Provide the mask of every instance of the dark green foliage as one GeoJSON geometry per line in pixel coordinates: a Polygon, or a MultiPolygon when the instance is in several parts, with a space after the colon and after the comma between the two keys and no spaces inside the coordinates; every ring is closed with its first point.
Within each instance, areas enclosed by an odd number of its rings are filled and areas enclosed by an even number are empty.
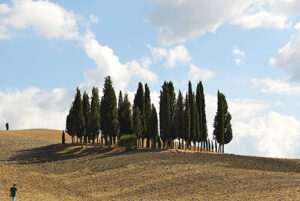
{"type": "Polygon", "coordinates": [[[145,110],[145,98],[143,86],[141,82],[139,82],[137,91],[135,95],[133,107],[135,108],[138,107],[140,111],[141,122],[142,126],[142,133],[140,136],[136,136],[139,138],[137,139],[142,138],[142,146],[143,148],[144,139],[146,136],[146,127],[145,110]]]}
{"type": "Polygon", "coordinates": [[[98,139],[100,130],[100,123],[101,125],[100,118],[100,102],[99,97],[98,88],[93,87],[92,92],[91,105],[90,116],[88,126],[88,138],[94,141],[93,142],[94,144],[96,138],[97,139],[98,139]]]}
{"type": "Polygon", "coordinates": [[[207,132],[206,111],[205,113],[205,97],[202,82],[200,81],[197,86],[196,99],[197,107],[199,116],[200,126],[200,141],[205,141],[208,135],[207,132]]]}
{"type": "Polygon", "coordinates": [[[5,126],[6,126],[6,130],[9,130],[9,123],[6,123],[5,126]]]}
{"type": "Polygon", "coordinates": [[[124,98],[123,98],[121,90],[119,95],[118,110],[118,115],[120,131],[119,137],[120,137],[125,134],[132,133],[133,133],[133,122],[132,117],[131,104],[128,99],[128,94],[125,94],[124,98]]]}
{"type": "Polygon", "coordinates": [[[82,103],[80,90],[77,87],[77,90],[74,102],[73,103],[73,107],[74,117],[73,122],[74,120],[74,130],[77,137],[78,138],[80,139],[80,143],[82,143],[82,137],[85,136],[86,131],[85,128],[85,121],[83,113],[83,105],[82,103]]]}
{"type": "Polygon", "coordinates": [[[190,81],[189,80],[188,89],[188,96],[190,112],[190,134],[189,145],[192,140],[193,142],[196,136],[196,115],[195,100],[194,94],[192,90],[192,85],[190,81]]]}
{"type": "Polygon", "coordinates": [[[152,148],[154,143],[155,146],[156,144],[156,142],[159,137],[158,134],[158,119],[156,109],[154,105],[152,105],[152,108],[149,120],[148,126],[149,138],[152,139],[152,148]]]}
{"type": "MultiPolygon", "coordinates": [[[[232,139],[232,130],[230,120],[231,122],[231,115],[228,111],[228,107],[226,99],[224,95],[218,91],[218,107],[216,115],[214,121],[214,131],[213,133],[214,137],[220,145],[223,145],[229,143],[232,139]]],[[[224,149],[224,146],[221,147],[224,149]]]]}
{"type": "Polygon", "coordinates": [[[65,142],[65,133],[66,132],[62,131],[62,143],[64,146],[65,142]]]}
{"type": "Polygon", "coordinates": [[[188,141],[189,143],[190,137],[190,111],[189,104],[188,95],[186,95],[185,102],[184,117],[184,135],[183,137],[187,144],[188,141]]]}
{"type": "Polygon", "coordinates": [[[101,125],[101,129],[102,133],[105,138],[105,141],[107,145],[107,137],[109,137],[109,145],[111,145],[113,140],[119,135],[119,125],[118,118],[117,101],[115,93],[112,82],[110,76],[106,76],[103,91],[103,95],[101,101],[100,107],[101,125]]]}
{"type": "Polygon", "coordinates": [[[118,146],[125,147],[127,149],[136,149],[137,143],[137,139],[136,135],[122,135],[119,140],[118,142],[118,146]]]}
{"type": "MultiPolygon", "coordinates": [[[[184,122],[185,118],[184,113],[184,106],[183,97],[180,90],[179,91],[178,96],[176,104],[175,116],[174,118],[175,132],[175,136],[178,138],[179,142],[181,141],[179,140],[184,138],[184,122]]],[[[178,142],[179,146],[178,148],[180,149],[180,142],[179,144],[178,142]]]]}
{"type": "Polygon", "coordinates": [[[151,101],[150,92],[149,88],[147,84],[145,84],[145,136],[147,139],[147,148],[149,147],[150,139],[151,139],[151,135],[149,129],[150,131],[150,125],[148,125],[150,120],[151,112],[151,101]]]}
{"type": "Polygon", "coordinates": [[[75,131],[74,117],[73,102],[72,105],[67,116],[66,121],[66,131],[72,138],[72,144],[74,143],[75,131]]]}
{"type": "Polygon", "coordinates": [[[160,93],[160,114],[159,112],[160,118],[160,137],[164,143],[163,146],[165,146],[165,143],[171,138],[171,134],[170,130],[171,126],[170,111],[170,98],[168,85],[165,82],[160,93]]]}
{"type": "Polygon", "coordinates": [[[142,136],[143,129],[142,124],[141,113],[138,107],[137,107],[133,109],[133,132],[137,137],[137,139],[140,139],[142,136]]]}
{"type": "Polygon", "coordinates": [[[90,109],[91,111],[90,104],[88,94],[84,91],[82,103],[83,105],[83,114],[85,121],[85,127],[86,133],[84,137],[84,142],[87,142],[87,136],[91,135],[88,133],[90,132],[88,128],[88,126],[90,115],[90,109]]]}
{"type": "Polygon", "coordinates": [[[168,81],[170,82],[166,82],[167,86],[168,86],[168,90],[170,99],[170,133],[169,140],[168,138],[169,143],[173,142],[173,141],[177,136],[176,137],[175,126],[175,120],[176,102],[176,95],[174,89],[174,87],[172,81],[168,81]]]}

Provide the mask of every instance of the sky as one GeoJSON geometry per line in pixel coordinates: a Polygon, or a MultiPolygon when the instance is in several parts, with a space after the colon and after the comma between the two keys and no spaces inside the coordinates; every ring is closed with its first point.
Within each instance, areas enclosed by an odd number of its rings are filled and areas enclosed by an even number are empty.
{"type": "Polygon", "coordinates": [[[203,82],[205,95],[209,137],[212,138],[212,126],[217,107],[217,90],[225,94],[232,115],[233,139],[231,143],[225,146],[225,152],[234,154],[286,158],[300,158],[300,43],[300,1],[294,0],[120,0],[91,0],[87,1],[75,0],[50,0],[46,1],[22,0],[0,0],[0,129],[5,129],[5,123],[9,121],[11,129],[47,128],[56,129],[65,129],[65,119],[75,95],[76,87],[91,94],[92,86],[99,87],[101,96],[105,76],[111,75],[117,96],[120,90],[127,92],[132,102],[139,81],[148,84],[151,91],[151,99],[158,110],[159,95],[163,82],[172,80],[176,91],[180,90],[185,93],[188,87],[188,80],[192,82],[194,91],[199,80],[203,82]]]}

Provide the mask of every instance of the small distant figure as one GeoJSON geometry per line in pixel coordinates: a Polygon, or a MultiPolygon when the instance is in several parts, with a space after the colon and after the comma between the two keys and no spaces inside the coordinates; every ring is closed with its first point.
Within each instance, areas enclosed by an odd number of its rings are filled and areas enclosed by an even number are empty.
{"type": "Polygon", "coordinates": [[[16,194],[18,190],[15,183],[14,185],[13,183],[13,187],[10,188],[10,196],[12,197],[12,201],[15,201],[16,199],[16,194]]]}
{"type": "Polygon", "coordinates": [[[9,129],[9,123],[6,123],[5,125],[6,127],[7,132],[9,129]]]}

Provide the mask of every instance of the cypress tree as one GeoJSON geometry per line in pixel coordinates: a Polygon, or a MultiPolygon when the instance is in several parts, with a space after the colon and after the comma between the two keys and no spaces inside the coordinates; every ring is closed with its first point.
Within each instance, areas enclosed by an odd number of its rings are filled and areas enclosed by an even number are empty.
{"type": "Polygon", "coordinates": [[[150,127],[148,124],[150,123],[149,120],[150,122],[151,108],[151,101],[150,92],[149,88],[147,84],[145,84],[145,126],[146,130],[145,132],[147,140],[146,147],[149,148],[150,143],[151,135],[149,131],[150,127]]]}
{"type": "Polygon", "coordinates": [[[64,146],[65,142],[65,133],[66,132],[62,131],[62,143],[64,146]]]}
{"type": "MultiPolygon", "coordinates": [[[[139,139],[141,138],[143,130],[142,122],[141,113],[139,109],[139,107],[135,107],[133,110],[133,132],[137,137],[139,139]]],[[[140,146],[140,142],[139,140],[138,146],[140,146]]]]}
{"type": "MultiPolygon", "coordinates": [[[[122,94],[121,97],[119,94],[119,109],[118,116],[119,120],[120,132],[119,137],[120,137],[125,134],[132,134],[133,132],[133,122],[132,117],[131,104],[128,98],[128,94],[125,93],[124,98],[122,98],[122,94]],[[121,100],[123,101],[120,101],[121,100]]],[[[121,94],[121,92],[119,93],[121,94]]]]}
{"type": "Polygon", "coordinates": [[[166,83],[168,87],[168,89],[170,100],[170,132],[168,142],[168,146],[172,145],[171,146],[172,149],[174,143],[173,142],[176,137],[175,126],[175,119],[176,101],[176,95],[174,89],[174,87],[172,81],[170,81],[166,83]]]}
{"type": "Polygon", "coordinates": [[[106,76],[103,91],[103,95],[101,99],[100,107],[101,125],[101,130],[103,134],[105,139],[105,143],[107,144],[107,137],[109,137],[109,145],[111,145],[113,140],[114,145],[115,143],[115,139],[119,134],[118,109],[117,111],[117,101],[115,93],[112,82],[110,76],[106,76]]]}
{"type": "Polygon", "coordinates": [[[142,148],[144,144],[144,139],[146,134],[145,133],[146,130],[145,125],[146,127],[145,118],[145,100],[143,86],[141,82],[138,83],[138,88],[136,94],[135,93],[134,103],[133,107],[135,108],[138,107],[140,111],[142,127],[142,134],[141,136],[137,136],[139,141],[140,139],[142,139],[142,148]]]}
{"type": "Polygon", "coordinates": [[[180,90],[179,91],[178,96],[176,104],[175,115],[174,119],[175,129],[175,134],[179,141],[178,145],[178,149],[182,148],[181,147],[180,139],[181,140],[183,145],[184,131],[184,117],[185,119],[184,112],[184,106],[183,97],[180,90]]]}
{"type": "Polygon", "coordinates": [[[73,102],[72,105],[67,116],[66,121],[66,132],[71,136],[72,140],[72,144],[74,143],[75,131],[74,115],[73,102]]]}
{"type": "Polygon", "coordinates": [[[86,132],[84,136],[84,142],[87,143],[87,137],[89,136],[89,132],[88,125],[90,114],[90,106],[89,97],[85,90],[84,92],[82,101],[83,107],[83,113],[85,121],[85,128],[86,132]]]}
{"type": "Polygon", "coordinates": [[[98,143],[99,135],[100,131],[100,127],[101,123],[100,118],[100,102],[99,97],[98,88],[93,87],[92,91],[91,106],[90,116],[88,126],[88,130],[89,130],[88,134],[88,138],[92,140],[93,142],[94,145],[95,143],[95,139],[97,139],[97,145],[98,143]]]}
{"type": "Polygon", "coordinates": [[[231,115],[228,111],[228,107],[226,99],[224,95],[218,91],[218,107],[214,122],[214,131],[213,133],[214,137],[220,145],[219,148],[222,147],[222,151],[224,154],[224,144],[228,144],[232,139],[232,130],[230,120],[231,122],[231,115]]]}
{"type": "Polygon", "coordinates": [[[198,149],[197,148],[197,142],[201,141],[200,140],[201,131],[200,130],[200,123],[199,116],[196,105],[196,103],[194,100],[195,117],[197,118],[195,118],[196,122],[196,125],[195,130],[196,128],[195,135],[193,140],[194,146],[194,150],[198,149]]]}
{"type": "MultiPolygon", "coordinates": [[[[190,139],[190,121],[191,123],[190,118],[190,113],[189,102],[188,95],[186,95],[185,101],[184,118],[184,136],[183,136],[187,146],[187,143],[190,139]]],[[[183,148],[183,143],[182,146],[183,148]]]]}
{"type": "Polygon", "coordinates": [[[162,139],[164,149],[166,146],[166,144],[170,138],[171,119],[170,118],[170,98],[168,85],[165,82],[160,93],[161,93],[160,98],[160,138],[162,139]]]}
{"type": "Polygon", "coordinates": [[[158,119],[156,109],[154,105],[152,103],[152,108],[149,120],[149,124],[146,125],[149,125],[148,128],[150,138],[152,142],[152,148],[155,148],[156,146],[156,142],[158,139],[159,138],[158,133],[158,119]]]}
{"type": "Polygon", "coordinates": [[[194,94],[192,90],[192,85],[190,81],[189,80],[188,89],[188,97],[189,101],[190,115],[190,138],[188,142],[189,146],[191,145],[191,141],[193,141],[196,136],[196,111],[194,101],[194,94]]]}
{"type": "Polygon", "coordinates": [[[74,112],[74,125],[75,133],[77,137],[77,139],[80,139],[80,143],[82,147],[82,137],[85,136],[86,131],[85,128],[85,121],[83,113],[83,106],[81,98],[81,94],[79,88],[77,88],[77,90],[73,106],[74,112]]]}
{"type": "Polygon", "coordinates": [[[202,146],[204,141],[206,140],[208,135],[207,130],[206,114],[205,109],[205,99],[203,87],[202,82],[200,81],[197,86],[196,99],[198,112],[199,116],[200,126],[200,135],[201,149],[202,151],[202,146]]]}

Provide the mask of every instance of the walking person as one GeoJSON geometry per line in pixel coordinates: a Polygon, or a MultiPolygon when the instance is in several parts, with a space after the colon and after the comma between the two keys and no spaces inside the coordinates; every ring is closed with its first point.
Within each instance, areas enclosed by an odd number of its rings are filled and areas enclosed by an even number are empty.
{"type": "Polygon", "coordinates": [[[18,190],[16,184],[12,184],[14,185],[10,188],[10,196],[12,197],[12,201],[15,201],[16,199],[16,194],[18,190]]]}

